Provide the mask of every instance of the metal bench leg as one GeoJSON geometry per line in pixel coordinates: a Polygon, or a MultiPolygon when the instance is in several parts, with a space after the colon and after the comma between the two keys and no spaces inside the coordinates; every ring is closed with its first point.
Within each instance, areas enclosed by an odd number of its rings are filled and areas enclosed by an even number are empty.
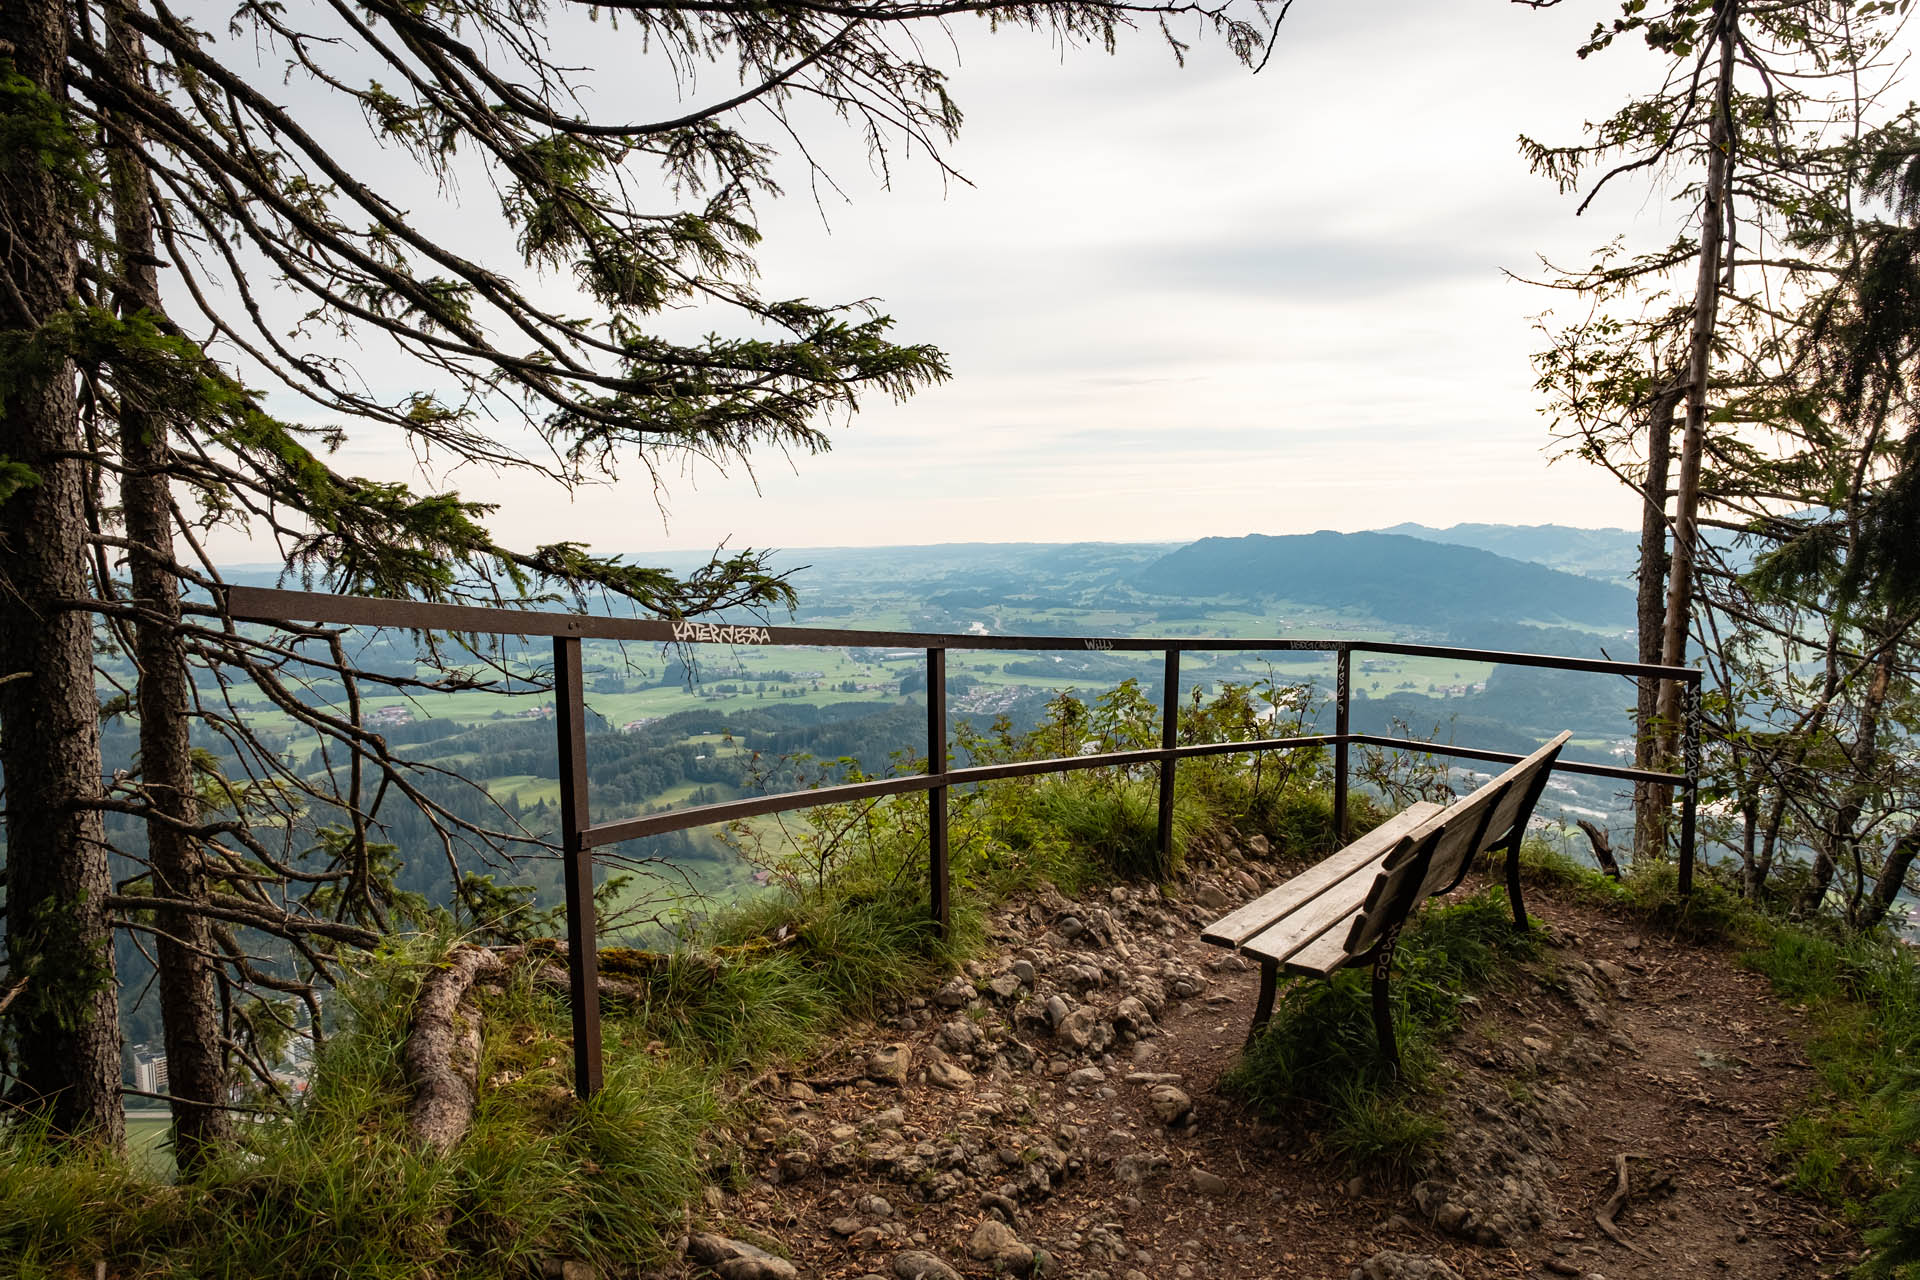
{"type": "Polygon", "coordinates": [[[1372,979],[1372,1003],[1379,1053],[1389,1068],[1390,1078],[1397,1079],[1400,1073],[1400,1062],[1393,1024],[1389,992],[1390,973],[1401,925],[1396,923],[1381,936],[1371,955],[1372,979]]]}
{"type": "Polygon", "coordinates": [[[1528,932],[1529,926],[1521,891],[1519,855],[1523,831],[1517,830],[1507,847],[1506,870],[1507,890],[1517,932],[1528,932]]]}
{"type": "Polygon", "coordinates": [[[1263,960],[1261,989],[1248,1037],[1250,1045],[1270,1019],[1276,995],[1278,964],[1271,960],[1263,960]]]}

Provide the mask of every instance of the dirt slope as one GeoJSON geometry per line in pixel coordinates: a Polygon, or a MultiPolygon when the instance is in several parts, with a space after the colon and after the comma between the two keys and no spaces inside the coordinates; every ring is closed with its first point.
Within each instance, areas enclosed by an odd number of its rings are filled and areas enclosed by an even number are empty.
{"type": "Polygon", "coordinates": [[[1126,888],[1081,904],[1047,893],[996,921],[996,954],[947,987],[889,1011],[886,1024],[855,1030],[818,1059],[756,1082],[760,1108],[731,1191],[709,1191],[710,1237],[695,1236],[694,1256],[718,1263],[722,1276],[939,1277],[1030,1270],[1076,1278],[1319,1277],[1525,1276],[1802,1278],[1838,1272],[1858,1244],[1816,1208],[1774,1187],[1768,1154],[1778,1118],[1808,1083],[1800,1020],[1725,952],[1626,924],[1568,894],[1533,888],[1528,907],[1550,925],[1547,958],[1511,991],[1485,997],[1442,1073],[1453,1135],[1437,1166],[1415,1185],[1351,1179],[1306,1136],[1256,1118],[1218,1088],[1243,1042],[1258,987],[1258,972],[1198,940],[1198,925],[1280,879],[1282,871],[1224,849],[1194,868],[1179,903],[1126,888]],[[1629,1191],[1611,1239],[1594,1214],[1615,1189],[1623,1154],[1629,1191]],[[793,1265],[727,1243],[758,1240],[793,1265]]]}

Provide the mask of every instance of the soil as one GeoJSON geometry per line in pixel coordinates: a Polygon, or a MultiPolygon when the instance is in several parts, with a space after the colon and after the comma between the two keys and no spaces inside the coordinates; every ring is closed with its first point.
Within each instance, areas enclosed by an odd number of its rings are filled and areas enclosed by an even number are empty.
{"type": "MultiPolygon", "coordinates": [[[[1455,1128],[1516,1123],[1500,1099],[1536,1096],[1539,1156],[1512,1174],[1455,1170],[1464,1192],[1519,1195],[1512,1183],[1532,1177],[1539,1225],[1484,1244],[1441,1230],[1402,1178],[1355,1176],[1305,1134],[1254,1116],[1219,1085],[1238,1057],[1258,993],[1258,970],[1199,941],[1199,927],[1181,922],[1219,914],[1196,904],[1140,915],[1126,935],[1154,963],[1205,976],[1203,992],[1168,994],[1151,1037],[1064,1057],[1004,1002],[943,1010],[930,991],[879,1026],[854,1029],[821,1057],[756,1083],[763,1101],[732,1191],[708,1194],[713,1229],[777,1249],[806,1277],[895,1276],[904,1250],[933,1254],[964,1276],[994,1275],[994,1263],[971,1257],[968,1244],[985,1219],[1004,1218],[1054,1275],[1091,1278],[1307,1277],[1345,1280],[1384,1249],[1442,1261],[1463,1277],[1587,1276],[1592,1280],[1713,1276],[1782,1280],[1837,1274],[1858,1257],[1858,1241],[1839,1220],[1784,1189],[1770,1157],[1778,1124],[1812,1082],[1800,1048],[1809,1028],[1726,948],[1660,933],[1560,888],[1530,886],[1527,907],[1547,924],[1549,947],[1538,970],[1481,997],[1476,1015],[1448,1047],[1437,1077],[1455,1128]],[[929,1081],[942,1024],[970,1013],[974,1023],[1035,1044],[1040,1057],[1011,1069],[953,1055],[979,1074],[949,1089],[929,1081]],[[862,1078],[872,1047],[909,1044],[914,1066],[904,1087],[862,1078]],[[1142,1074],[1173,1077],[1194,1102],[1188,1122],[1163,1124],[1142,1074]],[[1629,1190],[1610,1239],[1595,1215],[1615,1190],[1623,1154],[1629,1190]],[[926,1154],[916,1177],[886,1166],[887,1143],[926,1154]],[[996,1201],[994,1152],[1025,1195],[996,1201]],[[1025,1169],[1036,1153],[1061,1166],[1052,1180],[1025,1169]],[[1101,1066],[1104,1082],[1086,1083],[1087,1064],[1101,1066]]],[[[1000,919],[1000,953],[971,968],[978,983],[1021,954],[1049,957],[1034,917],[1014,908],[1000,919]]],[[[1274,882],[1280,874],[1223,857],[1210,865],[1219,880],[1274,882]]],[[[1379,1276],[1446,1274],[1377,1264],[1379,1276]]]]}

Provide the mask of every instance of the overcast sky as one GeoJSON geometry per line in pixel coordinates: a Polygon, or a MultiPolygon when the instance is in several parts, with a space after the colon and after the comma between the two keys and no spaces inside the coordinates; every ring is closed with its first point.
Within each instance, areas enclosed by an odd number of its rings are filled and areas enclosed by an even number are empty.
{"type": "MultiPolygon", "coordinates": [[[[847,196],[816,207],[802,185],[762,209],[765,295],[878,299],[903,341],[936,343],[950,355],[955,378],[900,405],[874,399],[821,457],[762,456],[754,474],[676,473],[663,517],[641,480],[575,495],[470,469],[421,477],[404,449],[363,437],[337,460],[345,470],[445,487],[501,504],[495,529],[517,544],[568,537],[620,552],[736,545],[799,547],[952,541],[1156,540],[1464,521],[1629,526],[1639,517],[1616,483],[1573,460],[1553,464],[1528,361],[1534,317],[1556,300],[1501,274],[1532,269],[1539,251],[1573,262],[1620,231],[1670,232],[1671,208],[1642,185],[1575,219],[1574,202],[1525,171],[1516,134],[1566,141],[1650,80],[1651,64],[1632,50],[1580,62],[1572,50],[1614,3],[1571,3],[1544,12],[1501,3],[1345,3],[1298,0],[1265,72],[1253,76],[1209,42],[1180,69],[1150,32],[1128,39],[1117,56],[1052,49],[1044,38],[960,26],[951,83],[967,122],[949,157],[972,184],[944,183],[931,165],[906,162],[885,190],[850,139],[825,122],[811,133],[847,196]]],[[[270,558],[232,539],[219,548],[230,560],[270,558]]],[[[468,197],[488,220],[497,213],[491,192],[468,197]]],[[[601,30],[600,49],[617,62],[618,35],[601,30]]],[[[616,68],[604,88],[615,115],[620,91],[616,68]]]]}

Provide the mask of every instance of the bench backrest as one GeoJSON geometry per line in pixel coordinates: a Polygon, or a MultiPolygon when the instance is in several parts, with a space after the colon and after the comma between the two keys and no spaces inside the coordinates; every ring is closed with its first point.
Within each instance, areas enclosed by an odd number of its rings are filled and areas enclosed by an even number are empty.
{"type": "Polygon", "coordinates": [[[1477,855],[1523,833],[1559,752],[1572,735],[1568,730],[1503,773],[1406,834],[1387,855],[1347,936],[1346,951],[1354,956],[1365,953],[1394,925],[1405,919],[1426,898],[1454,886],[1477,855]]]}

